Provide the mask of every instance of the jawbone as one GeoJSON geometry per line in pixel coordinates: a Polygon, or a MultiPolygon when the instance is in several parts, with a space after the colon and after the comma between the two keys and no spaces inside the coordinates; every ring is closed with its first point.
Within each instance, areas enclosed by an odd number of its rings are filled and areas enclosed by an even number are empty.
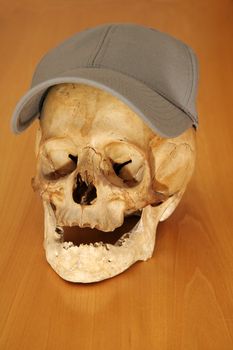
{"type": "Polygon", "coordinates": [[[137,261],[142,260],[144,261],[151,258],[154,249],[156,233],[156,229],[161,217],[166,209],[165,203],[157,207],[153,207],[148,204],[142,211],[141,218],[135,226],[128,232],[123,235],[114,245],[107,243],[82,244],[77,246],[70,242],[64,242],[63,235],[56,232],[56,219],[52,208],[48,202],[43,201],[44,211],[44,246],[46,253],[46,259],[59,276],[68,281],[87,283],[100,281],[117,275],[124,271],[137,261]]]}

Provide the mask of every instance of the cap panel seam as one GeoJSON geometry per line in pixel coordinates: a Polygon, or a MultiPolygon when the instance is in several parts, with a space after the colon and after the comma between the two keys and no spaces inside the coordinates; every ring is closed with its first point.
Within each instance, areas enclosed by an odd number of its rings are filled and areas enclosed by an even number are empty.
{"type": "Polygon", "coordinates": [[[97,42],[94,49],[88,59],[86,64],[91,67],[93,61],[96,55],[103,40],[103,39],[105,36],[108,29],[108,26],[107,28],[103,28],[105,29],[101,34],[100,38],[97,42]]]}
{"type": "Polygon", "coordinates": [[[108,26],[110,27],[107,27],[106,31],[105,31],[103,36],[101,36],[101,38],[98,43],[98,44],[95,49],[94,53],[93,53],[91,58],[89,60],[87,64],[90,68],[91,67],[94,65],[95,60],[96,60],[99,53],[100,52],[106,38],[110,29],[111,29],[112,25],[108,26]]]}
{"type": "MultiPolygon", "coordinates": [[[[192,77],[192,84],[190,94],[188,99],[187,104],[189,104],[191,97],[193,94],[194,89],[195,85],[195,69],[194,71],[195,65],[196,64],[194,53],[193,55],[190,47],[187,47],[189,55],[191,61],[192,77]]],[[[196,117],[194,118],[196,123],[198,123],[198,117],[196,117]]],[[[196,100],[196,95],[195,98],[196,100]]],[[[198,72],[197,73],[198,75],[198,72]]]]}
{"type": "Polygon", "coordinates": [[[191,81],[191,86],[190,88],[189,81],[193,79],[191,72],[190,65],[191,67],[192,63],[190,59],[190,56],[188,50],[188,48],[185,43],[184,46],[185,50],[185,55],[187,59],[188,63],[188,81],[187,86],[183,99],[183,104],[186,105],[187,105],[191,94],[192,86],[193,82],[191,81]]]}
{"type": "Polygon", "coordinates": [[[101,52],[100,62],[95,64],[96,67],[100,66],[102,63],[104,56],[106,52],[107,48],[109,45],[112,39],[112,37],[113,31],[117,29],[117,25],[112,25],[109,29],[107,34],[109,34],[107,40],[105,36],[105,46],[104,43],[101,47],[102,51],[102,53],[100,49],[99,52],[99,53],[101,52]],[[111,36],[109,33],[111,30],[111,36]]]}
{"type": "Polygon", "coordinates": [[[190,101],[190,99],[192,95],[194,84],[194,74],[193,63],[191,54],[188,46],[186,45],[185,45],[189,60],[191,69],[190,71],[191,73],[191,85],[189,93],[187,99],[186,104],[188,105],[190,101]]]}

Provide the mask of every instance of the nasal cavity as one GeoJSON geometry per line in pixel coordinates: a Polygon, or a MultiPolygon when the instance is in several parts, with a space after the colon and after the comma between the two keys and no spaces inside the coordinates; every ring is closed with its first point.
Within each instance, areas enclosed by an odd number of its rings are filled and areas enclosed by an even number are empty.
{"type": "Polygon", "coordinates": [[[73,200],[77,203],[83,205],[89,205],[93,204],[94,199],[98,197],[97,196],[96,187],[92,184],[94,183],[86,183],[82,178],[80,174],[78,174],[77,177],[75,186],[73,192],[73,200]]]}

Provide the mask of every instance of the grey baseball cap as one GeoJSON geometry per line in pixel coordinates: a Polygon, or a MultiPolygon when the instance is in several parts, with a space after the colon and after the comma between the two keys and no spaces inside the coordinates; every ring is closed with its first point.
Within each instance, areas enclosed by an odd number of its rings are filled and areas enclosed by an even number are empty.
{"type": "Polygon", "coordinates": [[[13,133],[20,133],[28,127],[40,114],[44,99],[51,86],[62,83],[83,83],[103,89],[120,99],[141,117],[150,128],[163,137],[176,137],[191,126],[198,127],[198,118],[196,110],[196,99],[198,80],[198,61],[193,49],[181,41],[167,34],[153,28],[133,23],[105,23],[82,31],[77,33],[46,53],[37,65],[33,75],[30,88],[18,102],[13,113],[11,125],[13,133]]]}

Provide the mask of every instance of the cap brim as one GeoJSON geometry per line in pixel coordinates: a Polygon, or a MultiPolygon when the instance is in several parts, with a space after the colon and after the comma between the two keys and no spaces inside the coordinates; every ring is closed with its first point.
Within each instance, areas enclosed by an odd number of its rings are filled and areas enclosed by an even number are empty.
{"type": "Polygon", "coordinates": [[[191,118],[183,110],[176,106],[158,93],[143,83],[133,78],[113,70],[102,68],[77,68],[61,74],[58,77],[49,79],[38,84],[30,89],[18,102],[13,113],[11,128],[14,133],[20,133],[28,127],[39,114],[39,108],[42,100],[48,88],[54,85],[62,83],[82,83],[94,86],[104,90],[117,97],[129,106],[137,114],[141,117],[150,128],[163,137],[176,137],[192,126],[193,122],[191,118]]]}

